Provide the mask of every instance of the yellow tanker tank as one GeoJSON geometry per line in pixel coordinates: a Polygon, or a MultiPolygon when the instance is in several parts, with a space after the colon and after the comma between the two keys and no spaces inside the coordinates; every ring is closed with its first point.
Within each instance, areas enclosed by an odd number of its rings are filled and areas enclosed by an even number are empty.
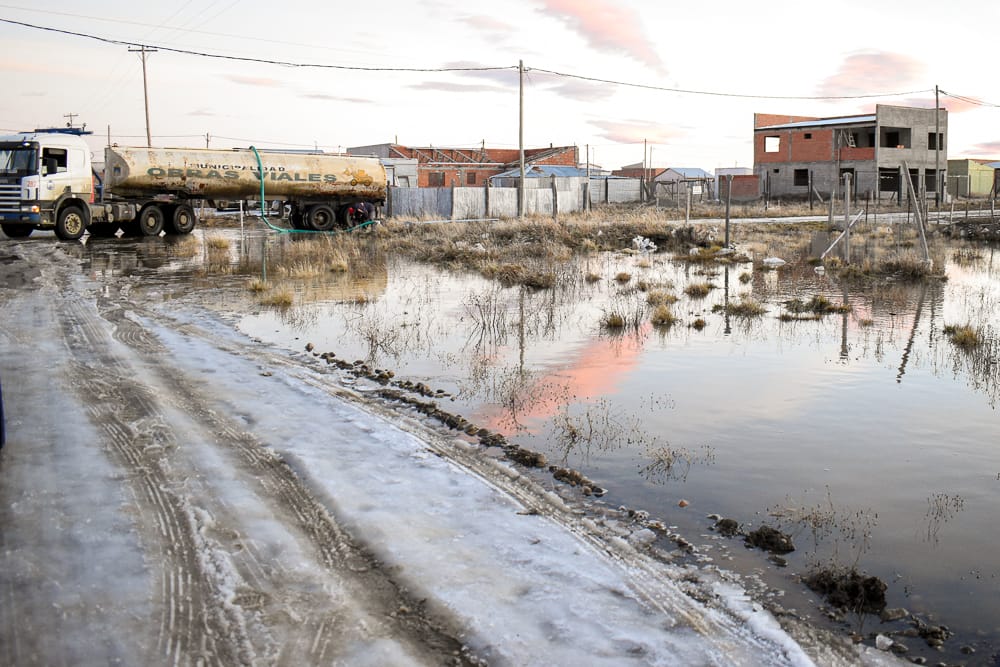
{"type": "Polygon", "coordinates": [[[105,183],[116,195],[138,197],[172,194],[182,198],[211,199],[254,199],[260,196],[262,178],[265,199],[293,201],[385,201],[387,182],[385,169],[377,158],[311,153],[259,152],[261,164],[250,149],[219,150],[124,147],[108,147],[105,151],[105,183]]]}

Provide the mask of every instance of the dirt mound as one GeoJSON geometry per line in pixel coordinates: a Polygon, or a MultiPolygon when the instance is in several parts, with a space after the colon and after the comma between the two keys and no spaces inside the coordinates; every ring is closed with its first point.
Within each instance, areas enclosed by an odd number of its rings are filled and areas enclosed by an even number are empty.
{"type": "Polygon", "coordinates": [[[765,525],[751,532],[746,536],[745,541],[749,546],[760,548],[775,554],[782,554],[791,552],[795,550],[791,537],[770,526],[765,525]]]}
{"type": "Polygon", "coordinates": [[[829,568],[815,571],[806,577],[804,583],[811,589],[823,595],[831,605],[858,613],[879,613],[886,608],[885,592],[887,588],[886,584],[876,577],[863,575],[853,568],[848,570],[829,568]]]}

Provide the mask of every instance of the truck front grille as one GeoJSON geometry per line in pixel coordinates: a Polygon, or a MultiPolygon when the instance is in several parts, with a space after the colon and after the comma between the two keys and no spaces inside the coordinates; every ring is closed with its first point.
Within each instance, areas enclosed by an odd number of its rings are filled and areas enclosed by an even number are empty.
{"type": "Polygon", "coordinates": [[[0,185],[0,212],[6,212],[11,213],[20,211],[20,203],[21,190],[20,185],[5,185],[0,185]]]}

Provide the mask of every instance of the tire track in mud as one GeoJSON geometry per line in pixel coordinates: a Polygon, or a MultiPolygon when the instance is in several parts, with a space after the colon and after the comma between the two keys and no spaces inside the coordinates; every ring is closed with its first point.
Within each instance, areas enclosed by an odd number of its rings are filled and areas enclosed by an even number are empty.
{"type": "Polygon", "coordinates": [[[240,648],[247,641],[237,633],[242,624],[221,606],[213,603],[216,586],[201,566],[197,556],[194,533],[181,497],[171,489],[173,483],[163,463],[163,452],[175,445],[153,398],[144,386],[132,379],[134,371],[109,351],[109,340],[93,313],[71,298],[64,298],[58,311],[59,323],[70,354],[73,386],[95,424],[105,433],[111,454],[127,472],[135,498],[152,521],[139,523],[140,532],[148,553],[157,555],[160,572],[157,609],[160,615],[156,645],[157,653],[175,665],[198,664],[219,665],[248,664],[249,658],[240,648]]]}
{"type": "MultiPolygon", "coordinates": [[[[98,301],[99,315],[114,326],[112,337],[142,354],[151,365],[161,390],[159,397],[192,420],[223,450],[235,453],[246,470],[250,483],[260,488],[275,510],[287,515],[287,523],[307,539],[324,569],[344,576],[351,599],[360,600],[371,617],[365,621],[385,628],[385,634],[403,641],[412,654],[423,657],[430,664],[477,664],[458,639],[458,623],[439,613],[431,613],[397,581],[343,529],[322,503],[318,501],[286,462],[229,419],[222,417],[206,406],[209,402],[191,380],[163,361],[172,353],[130,316],[132,304],[121,304],[102,296],[98,301]]],[[[291,664],[303,657],[313,663],[326,663],[338,658],[345,630],[335,610],[298,610],[306,618],[293,629],[299,635],[283,643],[282,654],[297,652],[287,650],[289,643],[299,647],[297,655],[282,655],[280,662],[291,664]]],[[[240,567],[245,589],[231,602],[236,608],[242,600],[258,622],[267,623],[260,612],[261,603],[277,585],[267,577],[252,548],[243,547],[239,556],[229,554],[240,567]],[[250,582],[272,590],[258,591],[250,582]]],[[[151,447],[161,447],[158,428],[146,432],[151,447]]],[[[168,594],[176,590],[175,581],[164,584],[168,594]]],[[[151,314],[143,312],[143,316],[156,318],[151,314]]]]}

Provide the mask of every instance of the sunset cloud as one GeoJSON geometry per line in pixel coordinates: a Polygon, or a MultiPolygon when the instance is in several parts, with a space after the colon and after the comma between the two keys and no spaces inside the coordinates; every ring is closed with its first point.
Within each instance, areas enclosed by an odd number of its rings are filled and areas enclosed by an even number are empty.
{"type": "Polygon", "coordinates": [[[962,152],[966,155],[989,156],[998,156],[997,159],[1000,160],[1000,140],[995,140],[974,145],[962,152]]]}
{"type": "Polygon", "coordinates": [[[471,15],[457,19],[461,22],[477,30],[495,35],[505,36],[514,33],[516,29],[513,25],[497,19],[490,17],[478,15],[471,15]]]}
{"type": "Polygon", "coordinates": [[[310,99],[323,101],[344,102],[360,104],[374,104],[373,100],[361,98],[340,96],[321,93],[306,93],[299,96],[305,99],[310,99]]]}
{"type": "Polygon", "coordinates": [[[425,82],[412,85],[408,88],[419,90],[436,91],[454,93],[498,93],[509,94],[509,89],[494,85],[480,84],[470,84],[455,82],[425,82]]]}
{"type": "Polygon", "coordinates": [[[233,74],[228,74],[224,77],[235,83],[243,85],[267,87],[284,87],[284,82],[273,78],[248,76],[233,74]]]}
{"type": "Polygon", "coordinates": [[[627,144],[641,143],[645,140],[654,144],[664,144],[669,143],[683,136],[683,132],[675,128],[667,127],[657,122],[637,120],[615,121],[592,120],[589,124],[600,130],[600,135],[611,142],[627,144]]]}
{"type": "Polygon", "coordinates": [[[541,0],[543,7],[542,12],[565,23],[569,28],[584,38],[590,46],[599,51],[626,55],[648,66],[660,74],[665,74],[666,70],[651,41],[644,35],[638,13],[610,0],[541,0]]]}
{"type": "Polygon", "coordinates": [[[846,96],[876,94],[898,91],[920,85],[925,66],[922,62],[906,55],[884,52],[872,51],[851,54],[844,59],[837,72],[826,79],[819,85],[818,94],[825,96],[846,96]]]}

